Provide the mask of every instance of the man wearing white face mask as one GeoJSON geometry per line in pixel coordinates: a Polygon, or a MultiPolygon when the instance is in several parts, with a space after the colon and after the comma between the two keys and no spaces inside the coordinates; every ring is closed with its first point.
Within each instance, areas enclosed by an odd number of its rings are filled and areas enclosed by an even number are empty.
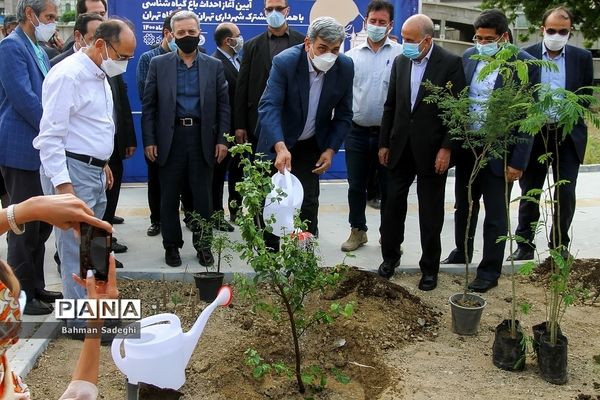
{"type": "MultiPolygon", "coordinates": [[[[32,140],[39,134],[39,125],[42,114],[42,83],[50,68],[48,57],[39,45],[37,41],[46,41],[54,34],[57,11],[57,0],[22,0],[18,2],[17,15],[19,25],[11,35],[0,42],[0,169],[4,178],[10,202],[15,204],[31,197],[43,194],[39,174],[40,161],[38,152],[32,145],[32,140]]],[[[51,232],[51,226],[38,222],[29,223],[23,235],[8,234],[8,259],[27,294],[28,301],[25,310],[25,314],[50,314],[54,308],[49,304],[62,295],[58,292],[49,292],[44,289],[44,265],[45,243],[51,232]]]]}
{"type": "MultiPolygon", "coordinates": [[[[275,159],[275,168],[283,173],[284,169],[291,171],[301,182],[305,192],[300,214],[302,220],[308,220],[308,230],[315,236],[318,231],[317,224],[319,189],[319,176],[330,168],[333,156],[337,152],[351,128],[352,116],[352,85],[354,71],[352,59],[338,52],[346,35],[343,26],[330,17],[321,17],[314,20],[309,27],[305,43],[284,51],[274,59],[267,86],[259,104],[259,119],[256,131],[258,140],[257,151],[275,159]]],[[[267,244],[274,248],[278,247],[275,239],[268,235],[267,244]]]]}
{"type": "Polygon", "coordinates": [[[52,67],[78,51],[83,48],[87,48],[92,42],[92,38],[98,26],[104,21],[103,17],[98,14],[92,13],[79,14],[74,26],[74,40],[73,45],[66,51],[51,59],[50,62],[52,67]]]}
{"type": "MultiPolygon", "coordinates": [[[[34,148],[40,150],[42,185],[46,194],[72,193],[82,200],[93,210],[96,217],[103,217],[107,202],[105,188],[113,185],[113,179],[107,162],[113,152],[115,125],[113,118],[113,96],[107,79],[125,72],[129,61],[133,56],[136,44],[134,32],[125,22],[118,20],[107,20],[99,25],[88,48],[74,54],[52,68],[44,83],[42,93],[43,114],[40,124],[40,133],[33,141],[34,148]]],[[[66,299],[79,299],[85,297],[85,290],[73,283],[72,274],[79,274],[80,259],[78,242],[72,231],[55,230],[56,243],[61,261],[63,292],[66,299]]],[[[79,327],[84,326],[84,320],[69,321],[68,326],[79,327]]]]}
{"type": "Polygon", "coordinates": [[[402,51],[402,47],[388,38],[393,26],[394,6],[389,1],[375,0],[369,3],[365,21],[368,37],[365,43],[352,49],[345,54],[353,60],[355,74],[353,84],[353,119],[352,128],[345,142],[345,150],[349,189],[348,188],[349,221],[351,228],[350,238],[340,246],[343,252],[353,251],[367,242],[367,228],[365,212],[367,199],[367,189],[369,177],[377,170],[382,203],[380,207],[382,214],[386,191],[385,179],[386,173],[385,168],[379,164],[377,156],[380,129],[383,112],[383,107],[387,94],[391,71],[394,60],[402,51]]]}
{"type": "MultiPolygon", "coordinates": [[[[562,245],[568,248],[570,240],[569,231],[575,210],[576,198],[575,194],[579,165],[583,163],[587,140],[587,127],[584,120],[580,119],[570,132],[558,132],[554,124],[555,119],[551,111],[546,124],[539,134],[535,135],[533,147],[528,166],[519,182],[523,195],[535,188],[542,188],[548,172],[545,166],[537,161],[542,154],[551,153],[552,166],[554,181],[565,180],[569,182],[558,187],[556,196],[560,196],[560,209],[553,214],[560,217],[553,221],[554,227],[560,227],[561,243],[552,243],[552,237],[548,246],[555,248],[562,245]],[[547,150],[545,149],[544,140],[552,146],[547,150]]],[[[541,30],[543,38],[541,42],[524,49],[535,58],[553,62],[557,67],[557,72],[542,68],[540,81],[533,82],[548,85],[550,89],[561,88],[575,92],[581,88],[593,85],[593,62],[591,53],[587,50],[567,44],[573,28],[573,15],[570,10],[564,7],[549,9],[544,15],[541,30]]],[[[519,206],[519,223],[515,233],[529,242],[520,242],[518,249],[510,256],[515,260],[530,260],[534,258],[535,234],[532,224],[537,223],[540,217],[539,207],[536,203],[522,200],[519,206]]]]}

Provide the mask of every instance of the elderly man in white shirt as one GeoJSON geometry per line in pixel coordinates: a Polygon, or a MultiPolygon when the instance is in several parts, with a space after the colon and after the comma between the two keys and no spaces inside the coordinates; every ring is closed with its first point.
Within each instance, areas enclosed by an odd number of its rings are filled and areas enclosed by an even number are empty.
{"type": "Polygon", "coordinates": [[[388,37],[393,27],[394,6],[389,1],[375,0],[370,2],[367,9],[366,26],[368,37],[365,43],[348,51],[346,55],[353,59],[355,74],[353,82],[353,120],[352,129],[345,141],[345,152],[349,187],[348,192],[350,235],[347,241],[342,244],[341,250],[345,252],[353,251],[367,242],[367,228],[365,211],[367,202],[367,189],[369,177],[374,173],[373,169],[377,168],[381,197],[381,213],[385,202],[386,187],[385,183],[386,169],[378,163],[378,143],[384,103],[387,95],[391,69],[395,58],[402,52],[402,47],[388,37]]]}
{"type": "MultiPolygon", "coordinates": [[[[46,194],[72,193],[84,201],[93,210],[96,217],[102,218],[106,207],[105,187],[112,185],[112,176],[106,164],[113,151],[115,127],[113,116],[113,103],[111,90],[106,78],[125,72],[128,60],[133,56],[136,43],[134,33],[125,22],[117,20],[109,20],[99,25],[94,35],[91,46],[66,59],[51,70],[43,84],[42,97],[43,114],[40,124],[40,133],[33,143],[35,148],[40,150],[42,185],[46,194]]],[[[80,266],[79,247],[72,230],[66,231],[55,229],[58,251],[61,261],[63,292],[66,299],[85,298],[85,290],[73,282],[72,273],[79,275],[80,266]]],[[[74,320],[67,324],[74,326],[84,325],[84,321],[74,320]]]]}

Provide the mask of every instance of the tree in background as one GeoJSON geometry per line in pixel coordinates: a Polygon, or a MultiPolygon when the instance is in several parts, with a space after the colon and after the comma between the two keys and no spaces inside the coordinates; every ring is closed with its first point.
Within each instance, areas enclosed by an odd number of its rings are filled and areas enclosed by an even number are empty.
{"type": "Polygon", "coordinates": [[[534,31],[541,25],[542,17],[547,9],[562,5],[568,7],[573,13],[575,17],[575,23],[587,42],[592,42],[600,38],[600,5],[597,0],[567,0],[563,1],[559,0],[484,0],[482,3],[482,8],[499,8],[505,11],[510,18],[514,19],[516,16],[516,11],[522,9],[527,19],[533,26],[534,31]]]}

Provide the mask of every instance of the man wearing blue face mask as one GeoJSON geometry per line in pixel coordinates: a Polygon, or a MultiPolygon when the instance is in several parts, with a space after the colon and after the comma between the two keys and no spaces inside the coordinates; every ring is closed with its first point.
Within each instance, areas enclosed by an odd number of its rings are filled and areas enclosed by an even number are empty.
{"type": "Polygon", "coordinates": [[[247,41],[243,46],[243,57],[240,67],[237,84],[234,114],[234,128],[237,143],[251,142],[255,149],[257,141],[253,134],[258,120],[258,105],[265,88],[273,58],[287,48],[300,44],[304,41],[304,35],[289,28],[286,19],[290,11],[288,0],[264,0],[265,7],[264,12],[267,24],[267,31],[247,41]]]}
{"type": "MultiPolygon", "coordinates": [[[[321,17],[314,20],[309,27],[304,44],[295,46],[275,57],[267,85],[259,105],[259,120],[256,131],[258,140],[257,151],[274,160],[274,166],[279,172],[290,171],[300,180],[304,193],[300,214],[301,219],[308,222],[308,231],[314,235],[318,234],[319,176],[330,168],[332,160],[351,128],[352,114],[352,83],[354,75],[353,62],[349,57],[339,53],[345,34],[343,26],[330,17],[321,17]]],[[[269,234],[264,237],[268,247],[278,249],[278,239],[269,234]]]]}
{"type": "MultiPolygon", "coordinates": [[[[473,212],[466,255],[464,248],[469,202],[467,189],[469,177],[474,166],[474,158],[470,150],[461,148],[456,150],[455,213],[455,239],[456,247],[442,263],[464,263],[466,258],[472,259],[473,253],[473,243],[479,209],[479,202],[482,196],[485,208],[485,218],[483,226],[483,250],[482,259],[477,268],[477,276],[469,285],[469,289],[478,292],[484,292],[496,286],[501,273],[502,265],[504,259],[505,241],[498,241],[498,238],[507,234],[506,206],[504,193],[506,180],[511,188],[514,181],[520,178],[528,163],[532,145],[532,139],[527,137],[511,147],[507,155],[508,165],[505,171],[503,158],[492,158],[478,174],[473,184],[473,212]]],[[[487,102],[493,90],[502,86],[502,80],[497,71],[491,73],[482,80],[477,79],[488,62],[471,59],[471,55],[478,54],[493,57],[510,38],[507,18],[502,11],[496,9],[484,10],[474,22],[475,34],[473,39],[475,46],[464,53],[463,62],[466,80],[469,85],[469,97],[473,102],[472,111],[482,114],[483,108],[480,104],[487,102]]],[[[529,66],[529,82],[539,81],[539,69],[529,66]]],[[[521,60],[533,59],[527,52],[520,51],[517,56],[521,60]]]]}
{"type": "Polygon", "coordinates": [[[355,74],[353,84],[353,118],[352,129],[346,139],[344,144],[349,186],[348,190],[349,220],[351,231],[349,238],[340,246],[343,252],[353,251],[367,242],[367,228],[365,211],[367,200],[367,189],[369,177],[377,170],[381,199],[381,214],[385,204],[386,186],[385,182],[386,170],[378,161],[378,146],[383,107],[389,86],[390,74],[394,60],[402,51],[402,46],[387,37],[393,28],[394,5],[385,0],[374,0],[367,6],[366,29],[368,36],[366,42],[348,51],[346,55],[353,60],[355,74]]]}
{"type": "MultiPolygon", "coordinates": [[[[48,57],[39,45],[38,41],[47,41],[54,34],[58,2],[54,0],[21,0],[18,5],[17,14],[18,26],[12,34],[0,42],[0,169],[4,178],[9,199],[12,204],[21,202],[31,197],[43,194],[39,176],[40,161],[38,151],[31,145],[32,141],[39,133],[40,119],[42,115],[42,83],[50,68],[48,57]]],[[[25,314],[50,314],[53,309],[50,304],[62,295],[58,292],[45,291],[44,272],[45,243],[51,232],[51,226],[40,222],[28,223],[23,235],[8,234],[8,260],[27,295],[28,302],[25,308],[25,314]]]]}
{"type": "Polygon", "coordinates": [[[444,219],[444,206],[445,186],[451,151],[451,140],[448,128],[443,124],[438,107],[423,100],[430,94],[421,84],[426,81],[438,86],[444,86],[449,82],[457,93],[465,87],[465,81],[461,59],[433,43],[434,25],[430,18],[420,13],[407,19],[402,27],[403,55],[396,58],[392,69],[387,97],[384,107],[379,147],[379,162],[388,169],[388,195],[381,225],[381,250],[383,261],[378,270],[380,276],[390,278],[399,264],[401,255],[400,247],[405,237],[405,224],[409,191],[415,180],[419,207],[419,223],[422,253],[419,263],[422,275],[418,287],[426,292],[436,288],[441,251],[440,237],[444,219]]]}
{"type": "MultiPolygon", "coordinates": [[[[40,134],[33,140],[33,146],[40,151],[42,185],[46,194],[73,194],[85,202],[97,218],[103,216],[107,203],[106,189],[113,185],[113,178],[108,163],[114,147],[115,126],[113,96],[107,77],[114,77],[125,72],[129,61],[133,56],[136,44],[135,36],[130,26],[121,20],[107,20],[98,26],[89,47],[68,57],[51,69],[43,85],[42,98],[43,113],[40,124],[40,134]]],[[[73,282],[72,275],[80,272],[80,257],[78,240],[72,231],[64,231],[57,228],[55,232],[56,242],[61,262],[63,293],[67,299],[85,299],[85,291],[73,282]]],[[[69,326],[82,327],[86,322],[79,320],[68,321],[69,326]]]]}

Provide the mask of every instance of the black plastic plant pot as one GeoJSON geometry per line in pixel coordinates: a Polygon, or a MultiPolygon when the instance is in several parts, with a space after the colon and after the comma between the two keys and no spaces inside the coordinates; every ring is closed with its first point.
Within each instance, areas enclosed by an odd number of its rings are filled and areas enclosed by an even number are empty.
{"type": "Polygon", "coordinates": [[[466,303],[462,303],[463,297],[463,293],[458,293],[450,296],[449,301],[451,306],[452,326],[452,331],[460,335],[473,335],[477,334],[482,313],[486,305],[486,301],[480,296],[470,293],[465,296],[466,303]]]}
{"type": "Polygon", "coordinates": [[[524,369],[526,353],[523,341],[523,332],[519,321],[516,321],[516,338],[511,337],[511,320],[505,320],[495,328],[495,337],[492,349],[493,364],[500,369],[511,371],[520,371],[524,369]]]}
{"type": "Polygon", "coordinates": [[[562,335],[557,335],[557,341],[556,345],[552,345],[550,341],[550,333],[546,333],[541,336],[538,357],[538,364],[542,378],[548,382],[554,384],[561,385],[566,383],[568,378],[567,369],[568,347],[568,341],[566,336],[562,335]]]}
{"type": "MultiPolygon", "coordinates": [[[[535,352],[536,356],[538,354],[540,345],[540,340],[541,336],[547,332],[550,333],[548,329],[549,325],[548,322],[542,322],[542,323],[532,326],[533,336],[533,348],[535,352]]],[[[559,336],[563,334],[562,333],[560,329],[560,326],[558,326],[557,333],[559,336]]]]}
{"type": "Polygon", "coordinates": [[[208,303],[210,303],[215,300],[222,285],[224,277],[224,273],[210,272],[201,272],[193,275],[195,282],[195,284],[198,289],[200,299],[208,303]]]}

